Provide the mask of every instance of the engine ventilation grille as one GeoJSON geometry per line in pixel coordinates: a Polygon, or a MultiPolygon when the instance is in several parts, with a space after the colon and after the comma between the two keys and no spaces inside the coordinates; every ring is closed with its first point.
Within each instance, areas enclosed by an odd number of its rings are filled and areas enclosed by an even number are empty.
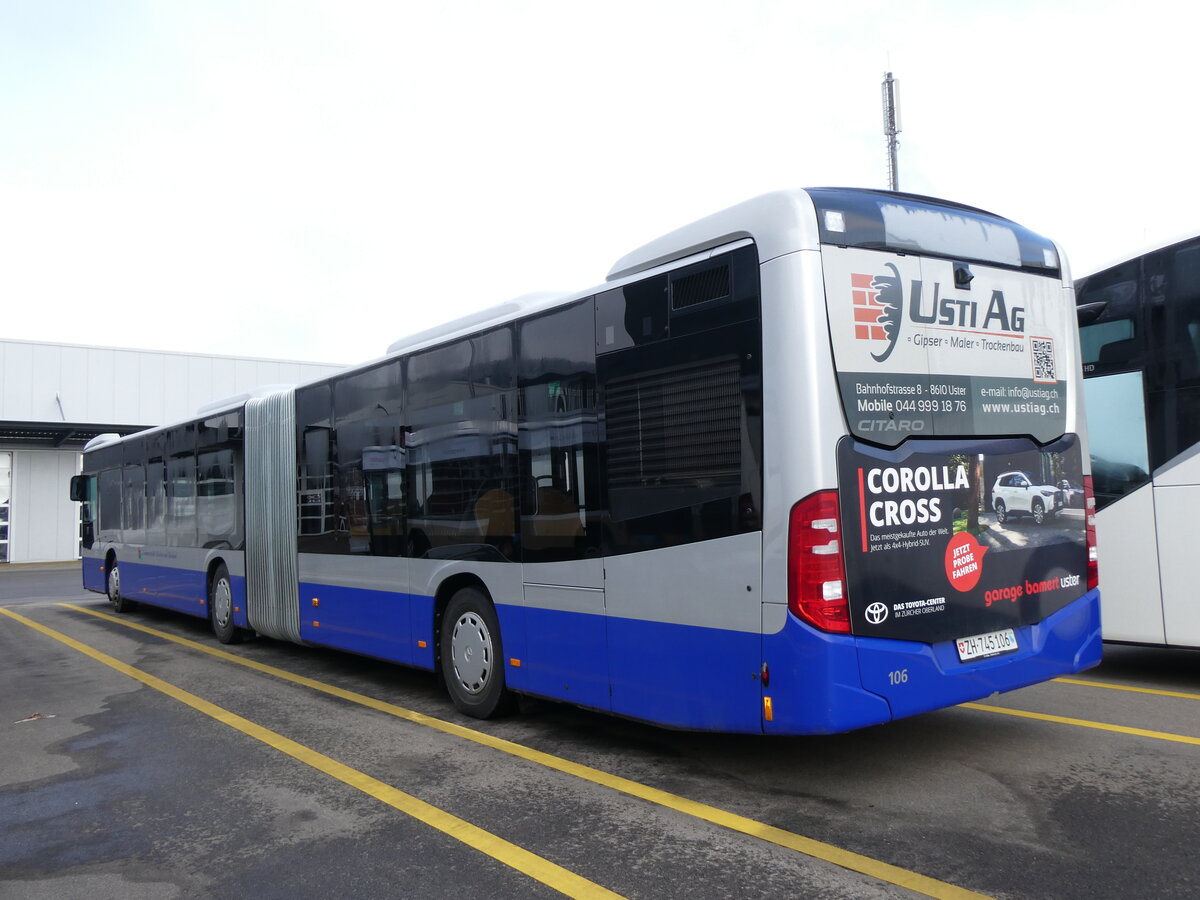
{"type": "Polygon", "coordinates": [[[703,303],[728,298],[731,294],[731,279],[730,266],[726,264],[717,267],[671,279],[671,309],[677,311],[703,303]]]}
{"type": "Polygon", "coordinates": [[[739,359],[727,358],[684,365],[657,374],[645,374],[609,382],[607,404],[607,460],[610,489],[670,490],[694,484],[738,486],[741,473],[742,401],[739,359]]]}

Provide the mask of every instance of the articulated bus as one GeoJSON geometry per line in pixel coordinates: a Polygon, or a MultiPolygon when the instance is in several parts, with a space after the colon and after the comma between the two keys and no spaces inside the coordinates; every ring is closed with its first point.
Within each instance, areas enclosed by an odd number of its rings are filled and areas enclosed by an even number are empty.
{"type": "Polygon", "coordinates": [[[1200,238],[1193,238],[1143,253],[1078,280],[1076,288],[1089,422],[1088,429],[1097,511],[1097,536],[1105,561],[1104,638],[1109,641],[1200,648],[1200,600],[1189,558],[1195,511],[1200,507],[1200,238]]]}
{"type": "Polygon", "coordinates": [[[511,710],[518,695],[533,695],[675,728],[775,734],[834,733],[908,716],[1081,670],[1098,662],[1102,648],[1092,537],[1084,516],[1054,484],[1091,485],[1082,443],[1081,381],[1072,287],[1057,246],[1016,224],[978,209],[901,193],[827,188],[771,193],[683,227],[618,260],[602,286],[568,295],[517,300],[398,342],[382,358],[316,382],[231,399],[185,422],[90,444],[72,495],[86,501],[83,583],[122,610],[144,602],[208,618],[221,642],[249,634],[345,650],[438,672],[458,709],[479,718],[511,710]]]}

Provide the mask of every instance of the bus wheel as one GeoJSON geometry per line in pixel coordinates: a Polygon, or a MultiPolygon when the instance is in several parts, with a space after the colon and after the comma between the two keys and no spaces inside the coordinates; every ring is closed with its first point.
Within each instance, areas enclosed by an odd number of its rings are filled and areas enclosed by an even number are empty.
{"type": "Polygon", "coordinates": [[[485,719],[512,711],[515,707],[515,696],[506,689],[499,624],[493,604],[483,592],[475,588],[464,588],[453,595],[443,615],[440,639],[441,670],[451,698],[459,711],[476,718],[485,719]]]}
{"type": "Polygon", "coordinates": [[[1006,507],[1003,500],[997,499],[994,506],[998,524],[1004,524],[1007,520],[1007,516],[1006,507]]]}
{"type": "Polygon", "coordinates": [[[1031,511],[1036,524],[1040,525],[1044,523],[1046,517],[1044,505],[1041,500],[1035,499],[1032,504],[1031,511]]]}
{"type": "Polygon", "coordinates": [[[212,629],[219,642],[226,644],[239,643],[244,635],[233,623],[233,595],[230,577],[225,564],[220,564],[214,572],[209,591],[209,610],[212,629]]]}
{"type": "Polygon", "coordinates": [[[106,572],[106,590],[108,598],[115,611],[119,613],[127,613],[137,607],[135,602],[121,595],[120,576],[119,566],[114,557],[106,572]]]}

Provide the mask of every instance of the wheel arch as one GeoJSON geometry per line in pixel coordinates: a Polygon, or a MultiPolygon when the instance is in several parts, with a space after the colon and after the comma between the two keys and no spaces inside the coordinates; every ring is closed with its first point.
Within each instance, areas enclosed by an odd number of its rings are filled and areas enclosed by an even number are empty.
{"type": "Polygon", "coordinates": [[[208,598],[211,598],[212,592],[213,582],[216,572],[219,567],[224,566],[228,573],[230,567],[223,557],[218,555],[211,558],[207,563],[205,583],[206,589],[206,605],[208,605],[208,598]]]}

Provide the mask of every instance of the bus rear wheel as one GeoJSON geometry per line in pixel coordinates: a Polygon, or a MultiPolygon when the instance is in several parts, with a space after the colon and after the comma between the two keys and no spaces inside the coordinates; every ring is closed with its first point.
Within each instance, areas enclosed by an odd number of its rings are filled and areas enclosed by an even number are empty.
{"type": "Polygon", "coordinates": [[[233,620],[233,594],[231,580],[226,566],[221,563],[214,572],[209,589],[209,612],[212,629],[219,642],[225,644],[240,643],[243,638],[242,630],[235,626],[233,620]]]}
{"type": "Polygon", "coordinates": [[[115,558],[109,564],[106,573],[106,592],[110,602],[117,613],[127,613],[136,608],[136,603],[121,595],[121,582],[119,566],[115,558]]]}
{"type": "Polygon", "coordinates": [[[515,696],[506,688],[505,681],[501,640],[498,618],[491,600],[478,588],[463,588],[453,595],[442,618],[440,640],[441,669],[448,691],[455,706],[462,712],[473,717],[483,719],[512,712],[516,706],[515,696]]]}

